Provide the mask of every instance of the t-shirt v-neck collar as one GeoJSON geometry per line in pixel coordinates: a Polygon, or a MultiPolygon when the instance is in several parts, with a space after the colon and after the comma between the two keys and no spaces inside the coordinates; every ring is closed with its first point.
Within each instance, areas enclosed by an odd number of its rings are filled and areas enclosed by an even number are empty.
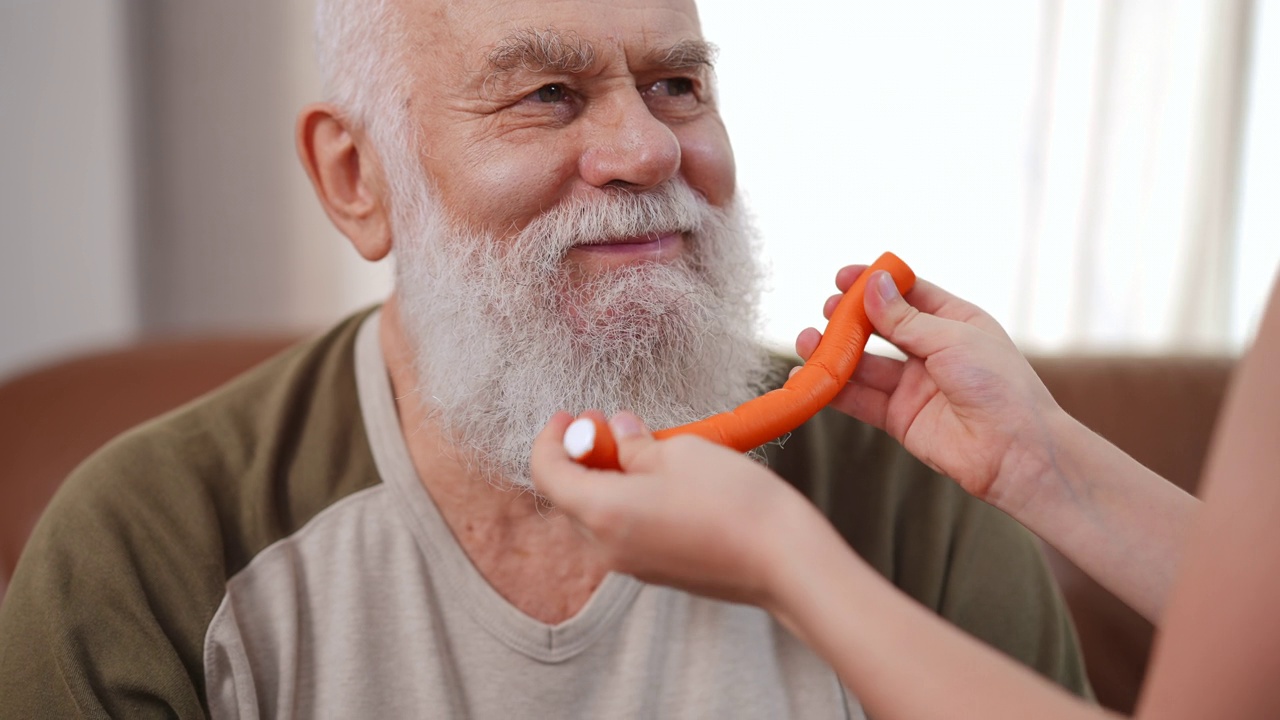
{"type": "Polygon", "coordinates": [[[379,341],[379,310],[365,319],[355,342],[355,361],[358,396],[374,461],[381,478],[396,494],[408,525],[425,557],[429,574],[442,590],[442,603],[458,603],[487,631],[510,648],[541,662],[562,662],[582,652],[611,627],[630,606],[644,585],[630,576],[609,573],[587,603],[575,616],[557,625],[549,625],[533,619],[509,603],[484,578],[468,558],[419,479],[401,431],[392,388],[379,341]]]}

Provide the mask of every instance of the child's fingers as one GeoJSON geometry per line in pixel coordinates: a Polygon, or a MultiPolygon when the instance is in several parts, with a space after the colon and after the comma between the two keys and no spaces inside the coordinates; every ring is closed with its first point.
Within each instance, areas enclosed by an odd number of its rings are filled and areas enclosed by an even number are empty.
{"type": "Polygon", "coordinates": [[[569,413],[559,412],[554,415],[535,439],[531,456],[532,481],[536,490],[571,515],[579,515],[607,483],[607,477],[610,473],[588,469],[572,460],[564,449],[563,442],[565,430],[574,419],[569,413]]]}
{"type": "Polygon", "coordinates": [[[997,321],[979,307],[925,280],[917,279],[915,286],[905,295],[910,304],[923,312],[943,318],[968,324],[1001,337],[1007,337],[1007,333],[997,321]]]}
{"type": "Polygon", "coordinates": [[[609,425],[618,447],[618,461],[624,472],[644,472],[647,468],[643,462],[646,452],[657,442],[639,417],[629,412],[622,411],[609,420],[609,425]]]}
{"type": "Polygon", "coordinates": [[[904,361],[868,353],[864,353],[853,374],[850,384],[855,385],[861,385],[891,396],[897,388],[902,378],[906,365],[904,361]]]}
{"type": "MultiPolygon", "coordinates": [[[[884,393],[892,394],[899,384],[906,365],[900,360],[864,352],[855,369],[850,384],[861,384],[884,393]]],[[[822,334],[809,327],[796,340],[796,351],[806,362],[813,353],[821,339],[822,334]]],[[[800,371],[801,365],[790,369],[789,377],[800,371]]]]}
{"type": "MultiPolygon", "coordinates": [[[[854,380],[870,383],[885,390],[886,383],[889,387],[896,386],[897,380],[901,373],[902,365],[901,361],[864,352],[863,357],[855,368],[854,380]],[[891,382],[881,382],[873,379],[891,371],[893,375],[891,382]],[[871,376],[867,373],[876,373],[871,376]]],[[[813,328],[806,328],[797,337],[795,344],[795,351],[806,362],[816,350],[823,337],[822,333],[813,328]]]]}
{"type": "Polygon", "coordinates": [[[834,313],[839,301],[845,296],[842,294],[836,294],[831,296],[825,301],[823,311],[824,317],[829,320],[834,313]]]}
{"type": "Polygon", "coordinates": [[[841,268],[836,275],[836,286],[842,293],[847,291],[868,267],[867,265],[855,264],[841,268]]]}
{"type": "MultiPolygon", "coordinates": [[[[896,389],[906,365],[901,361],[864,352],[849,383],[831,402],[831,406],[862,421],[883,429],[886,420],[889,398],[896,389]]],[[[801,332],[796,341],[796,352],[806,361],[813,354],[823,335],[812,327],[801,332]]],[[[790,371],[791,376],[800,370],[799,366],[790,371]]]]}
{"type": "MultiPolygon", "coordinates": [[[[1007,334],[997,321],[979,307],[948,292],[925,280],[917,278],[915,285],[906,295],[908,302],[920,311],[946,319],[957,321],[972,325],[987,332],[1006,337],[1007,334]]],[[[837,275],[837,285],[843,294],[860,276],[868,266],[860,265],[852,265],[841,269],[837,275]]],[[[824,303],[824,316],[829,319],[834,311],[842,294],[830,296],[824,303]]]]}
{"type": "Polygon", "coordinates": [[[963,322],[936,316],[907,302],[897,289],[889,273],[881,271],[870,279],[864,301],[867,314],[878,334],[907,353],[926,359],[943,349],[957,345],[972,339],[972,334],[981,331],[963,322]]]}
{"type": "Polygon", "coordinates": [[[880,429],[886,429],[888,408],[891,394],[867,385],[851,383],[843,388],[829,405],[856,419],[880,429]]]}
{"type": "Polygon", "coordinates": [[[921,278],[918,278],[912,289],[907,293],[910,297],[910,303],[921,311],[936,315],[948,307],[954,309],[964,301],[939,287],[921,278]]]}
{"type": "Polygon", "coordinates": [[[807,361],[812,354],[816,349],[823,335],[817,330],[813,328],[805,328],[797,337],[795,344],[795,349],[798,355],[803,359],[807,361]]]}

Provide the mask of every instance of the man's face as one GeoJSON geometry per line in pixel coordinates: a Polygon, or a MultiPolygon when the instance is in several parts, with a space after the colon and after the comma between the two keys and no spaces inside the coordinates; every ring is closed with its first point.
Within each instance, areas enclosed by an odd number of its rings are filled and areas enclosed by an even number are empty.
{"type": "Polygon", "coordinates": [[[556,410],[633,410],[656,428],[680,424],[731,408],[758,393],[769,364],[754,335],[758,277],[751,232],[735,201],[732,153],[711,99],[709,59],[692,6],[668,0],[622,7],[586,1],[479,1],[411,9],[410,38],[426,38],[409,53],[413,79],[408,119],[417,157],[389,155],[405,148],[387,147],[397,291],[404,328],[415,349],[421,403],[465,457],[492,480],[527,485],[531,439],[556,410]]]}
{"type": "MultiPolygon", "coordinates": [[[[622,188],[641,193],[677,176],[714,206],[724,207],[734,195],[734,166],[731,148],[713,97],[710,48],[703,41],[695,7],[689,0],[447,0],[439,3],[405,3],[410,39],[422,43],[408,54],[412,79],[410,125],[420,132],[421,164],[435,185],[435,199],[452,218],[477,232],[511,237],[545,211],[566,200],[622,188]]],[[[567,252],[567,271],[576,276],[642,260],[668,260],[684,251],[682,237],[597,238],[567,252]]]]}

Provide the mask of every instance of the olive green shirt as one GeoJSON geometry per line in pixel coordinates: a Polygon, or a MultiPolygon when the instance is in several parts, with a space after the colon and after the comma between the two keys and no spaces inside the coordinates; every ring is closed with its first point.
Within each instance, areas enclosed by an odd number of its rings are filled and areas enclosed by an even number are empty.
{"type": "MultiPolygon", "coordinates": [[[[521,614],[484,583],[444,524],[409,461],[371,317],[366,312],[270,361],[213,394],[116,439],[77,470],[59,492],[31,539],[0,612],[0,717],[45,717],[861,717],[861,708],[825,664],[763,612],[610,575],[577,617],[550,627],[521,614]]],[[[905,592],[962,628],[1079,694],[1088,692],[1072,628],[1034,540],[1018,525],[921,465],[884,434],[835,412],[825,411],[767,454],[770,466],[815,501],[859,553],[905,592]]]]}

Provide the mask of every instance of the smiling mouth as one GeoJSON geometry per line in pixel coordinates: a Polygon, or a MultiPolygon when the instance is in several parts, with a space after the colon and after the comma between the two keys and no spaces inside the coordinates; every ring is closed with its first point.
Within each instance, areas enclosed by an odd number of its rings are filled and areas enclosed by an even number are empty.
{"type": "Polygon", "coordinates": [[[642,236],[619,238],[608,238],[577,245],[574,249],[595,253],[622,254],[633,254],[640,255],[649,254],[664,255],[678,251],[683,241],[683,233],[676,231],[661,233],[653,233],[642,236]]]}

